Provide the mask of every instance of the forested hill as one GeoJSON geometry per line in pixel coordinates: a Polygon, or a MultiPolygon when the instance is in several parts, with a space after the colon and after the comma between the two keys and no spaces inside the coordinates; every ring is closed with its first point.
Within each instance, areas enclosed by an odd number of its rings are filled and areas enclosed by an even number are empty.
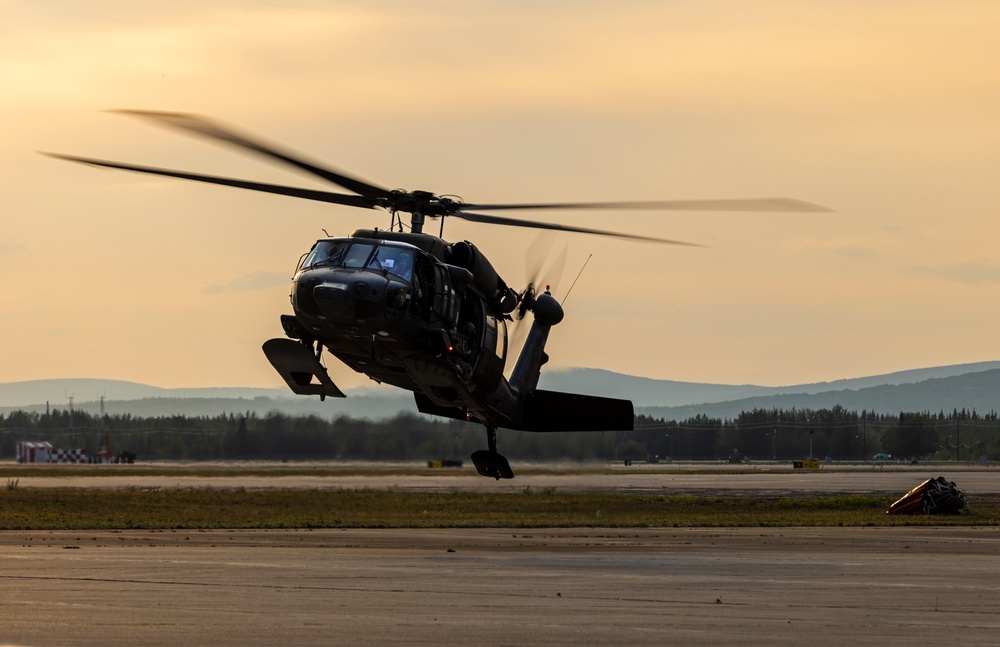
{"type": "Polygon", "coordinates": [[[926,380],[910,384],[888,384],[853,390],[846,389],[816,393],[784,394],[746,398],[724,402],[672,407],[637,407],[637,413],[668,420],[679,420],[698,415],[720,418],[734,418],[742,412],[757,409],[827,409],[838,405],[848,410],[871,411],[882,413],[915,412],[946,413],[964,409],[985,415],[991,412],[1000,412],[1000,369],[926,380]]]}
{"type": "MultiPolygon", "coordinates": [[[[140,417],[183,416],[196,417],[229,414],[252,414],[262,416],[275,411],[289,416],[318,416],[324,418],[342,416],[379,420],[393,417],[401,413],[417,413],[412,394],[397,389],[348,391],[348,398],[321,400],[317,397],[300,397],[275,390],[266,395],[250,397],[219,397],[190,395],[186,396],[165,395],[124,400],[105,399],[104,410],[108,415],[131,415],[140,417]]],[[[0,407],[0,414],[20,410],[44,414],[47,408],[65,410],[69,408],[66,398],[45,404],[0,407]]],[[[102,410],[99,400],[83,400],[75,398],[74,410],[96,415],[102,410]]]]}
{"type": "MultiPolygon", "coordinates": [[[[770,396],[831,393],[866,390],[875,387],[915,384],[926,381],[984,373],[993,370],[1000,370],[1000,361],[983,362],[901,371],[880,375],[823,382],[783,386],[735,385],[708,384],[654,379],[624,375],[597,369],[577,369],[543,372],[539,386],[547,389],[629,399],[638,407],[677,407],[710,403],[723,403],[770,396]]],[[[948,385],[937,383],[936,388],[944,388],[948,385]]]]}
{"type": "MultiPolygon", "coordinates": [[[[758,408],[828,408],[838,404],[849,409],[892,413],[902,411],[1000,410],[1000,362],[976,363],[905,371],[839,381],[779,387],[706,384],[644,378],[591,369],[577,369],[543,372],[540,388],[629,399],[634,402],[638,413],[666,419],[684,419],[698,414],[730,419],[743,411],[758,408]]],[[[349,416],[358,418],[381,419],[416,410],[410,393],[385,387],[349,390],[347,399],[327,399],[296,397],[284,389],[215,388],[207,389],[168,389],[125,381],[83,379],[41,380],[0,384],[0,413],[18,410],[43,412],[48,408],[67,409],[72,396],[74,409],[94,414],[100,412],[100,396],[105,396],[104,407],[108,415],[163,416],[210,416],[233,413],[253,413],[261,416],[276,410],[287,415],[349,416]]]]}

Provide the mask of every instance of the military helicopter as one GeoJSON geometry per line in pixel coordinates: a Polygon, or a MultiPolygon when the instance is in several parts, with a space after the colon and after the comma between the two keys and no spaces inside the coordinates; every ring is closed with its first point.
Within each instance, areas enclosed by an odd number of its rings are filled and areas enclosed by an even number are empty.
{"type": "Polygon", "coordinates": [[[371,380],[412,391],[419,412],[483,424],[487,433],[487,449],[473,452],[472,459],[479,474],[497,479],[514,477],[509,461],[497,451],[497,428],[535,432],[632,430],[634,417],[632,402],[627,400],[537,389],[541,368],[549,359],[544,349],[551,329],[564,318],[563,308],[550,292],[530,283],[518,292],[502,279],[482,251],[470,241],[450,243],[442,239],[444,218],[457,218],[477,223],[608,236],[665,244],[691,245],[682,241],[482,214],[486,211],[561,209],[630,209],[740,211],[828,211],[813,204],[786,198],[640,202],[579,202],[516,204],[468,203],[456,197],[417,190],[388,189],[319,164],[199,115],[172,112],[118,111],[241,149],[305,172],[352,192],[347,194],[177,171],[61,154],[47,155],[83,164],[190,180],[359,208],[387,210],[390,216],[389,230],[360,229],[347,236],[330,236],[317,240],[298,263],[290,293],[292,313],[280,316],[284,336],[263,343],[264,355],[296,395],[345,398],[321,362],[324,350],[371,380]],[[507,324],[530,313],[533,321],[508,379],[504,375],[510,349],[507,324]],[[439,237],[423,232],[426,218],[442,219],[439,237]],[[408,232],[401,214],[409,214],[408,232]]]}

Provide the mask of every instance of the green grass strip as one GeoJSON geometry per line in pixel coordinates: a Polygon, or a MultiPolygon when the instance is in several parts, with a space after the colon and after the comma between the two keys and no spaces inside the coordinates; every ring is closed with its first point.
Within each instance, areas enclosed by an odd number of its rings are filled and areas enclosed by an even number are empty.
{"type": "Polygon", "coordinates": [[[103,490],[18,488],[0,491],[0,529],[11,530],[354,528],[416,528],[655,527],[866,526],[919,525],[1000,526],[1000,504],[993,501],[977,508],[972,501],[973,514],[953,516],[897,516],[884,514],[892,499],[858,495],[811,498],[744,496],[707,497],[609,493],[566,493],[526,490],[516,493],[439,493],[357,490],[138,489],[103,490]]]}

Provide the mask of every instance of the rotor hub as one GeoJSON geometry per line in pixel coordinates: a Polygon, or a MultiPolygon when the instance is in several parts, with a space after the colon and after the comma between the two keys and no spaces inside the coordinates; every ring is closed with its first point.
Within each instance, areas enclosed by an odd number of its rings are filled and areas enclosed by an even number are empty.
{"type": "Polygon", "coordinates": [[[379,199],[378,205],[391,211],[422,215],[428,217],[441,217],[455,214],[461,210],[463,203],[448,197],[438,196],[431,192],[419,190],[411,191],[396,189],[383,198],[379,199]]]}

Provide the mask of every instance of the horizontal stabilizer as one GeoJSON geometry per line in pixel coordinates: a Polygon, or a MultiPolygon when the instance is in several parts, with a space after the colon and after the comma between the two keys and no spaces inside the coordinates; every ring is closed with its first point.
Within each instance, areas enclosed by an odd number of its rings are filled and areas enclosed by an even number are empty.
{"type": "Polygon", "coordinates": [[[310,348],[300,342],[286,338],[275,338],[264,343],[262,348],[270,363],[286,382],[292,391],[299,395],[316,395],[342,398],[347,397],[333,382],[310,348]]]}
{"type": "Polygon", "coordinates": [[[440,406],[436,404],[427,396],[420,392],[414,392],[414,398],[419,412],[426,414],[451,418],[459,420],[471,420],[466,410],[461,408],[440,406]]]}
{"type": "Polygon", "coordinates": [[[519,425],[510,428],[526,431],[543,432],[595,431],[609,431],[632,430],[634,423],[634,412],[632,402],[628,400],[541,390],[536,389],[529,398],[524,415],[519,425]]]}

